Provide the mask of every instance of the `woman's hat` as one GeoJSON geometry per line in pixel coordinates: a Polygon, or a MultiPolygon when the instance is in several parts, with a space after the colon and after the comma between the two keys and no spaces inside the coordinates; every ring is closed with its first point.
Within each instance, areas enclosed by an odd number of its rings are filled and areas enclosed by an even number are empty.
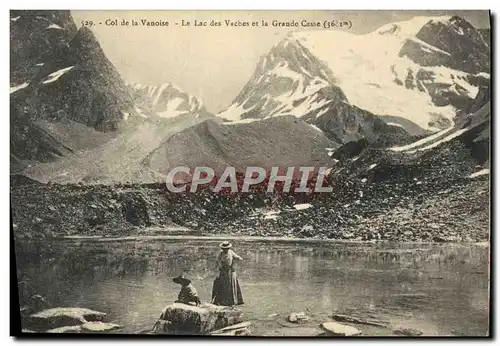
{"type": "Polygon", "coordinates": [[[232,247],[232,244],[227,241],[225,241],[219,244],[220,249],[221,248],[224,249],[228,249],[232,247]]]}
{"type": "Polygon", "coordinates": [[[177,277],[173,278],[172,282],[183,285],[192,283],[190,282],[192,281],[186,278],[185,278],[183,274],[182,274],[177,277]]]}

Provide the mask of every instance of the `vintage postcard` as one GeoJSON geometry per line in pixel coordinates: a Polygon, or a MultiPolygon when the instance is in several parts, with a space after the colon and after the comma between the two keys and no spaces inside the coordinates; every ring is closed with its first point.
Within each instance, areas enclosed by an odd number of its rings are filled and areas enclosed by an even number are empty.
{"type": "Polygon", "coordinates": [[[491,38],[490,11],[132,11],[10,10],[10,157],[11,229],[15,250],[10,263],[17,276],[12,304],[14,335],[75,333],[81,337],[90,334],[233,336],[300,337],[411,336],[490,336],[490,123],[491,38]]]}

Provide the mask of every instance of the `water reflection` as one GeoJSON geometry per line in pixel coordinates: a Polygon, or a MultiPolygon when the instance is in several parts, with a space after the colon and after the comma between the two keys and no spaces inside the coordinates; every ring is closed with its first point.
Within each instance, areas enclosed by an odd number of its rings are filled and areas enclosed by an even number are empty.
{"type": "MultiPolygon", "coordinates": [[[[417,245],[397,246],[376,244],[364,245],[330,244],[325,245],[246,242],[235,241],[236,250],[245,260],[237,269],[246,303],[245,313],[248,318],[256,320],[257,332],[273,327],[266,323],[258,323],[274,313],[286,314],[292,311],[308,311],[317,322],[326,321],[333,310],[355,311],[376,315],[391,322],[407,322],[425,328],[427,332],[442,335],[457,333],[464,335],[484,335],[488,329],[488,248],[472,246],[445,246],[417,245]]],[[[179,288],[170,279],[184,271],[193,281],[203,301],[210,301],[212,281],[217,274],[215,263],[218,242],[195,241],[185,242],[157,241],[107,242],[61,241],[51,243],[25,244],[17,247],[18,278],[20,282],[21,305],[33,293],[42,294],[52,306],[77,305],[106,311],[113,321],[126,325],[126,332],[134,332],[152,326],[163,306],[175,300],[179,288]]]]}

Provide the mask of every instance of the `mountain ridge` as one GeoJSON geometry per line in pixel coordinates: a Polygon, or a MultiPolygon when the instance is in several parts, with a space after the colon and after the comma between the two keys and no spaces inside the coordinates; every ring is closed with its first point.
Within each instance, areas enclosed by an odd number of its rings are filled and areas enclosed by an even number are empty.
{"type": "Polygon", "coordinates": [[[469,23],[456,16],[440,17],[416,17],[406,21],[386,24],[368,34],[356,35],[340,31],[314,31],[295,32],[274,46],[267,55],[261,57],[252,77],[227,109],[219,113],[220,117],[233,121],[252,118],[257,119],[286,114],[291,107],[290,115],[308,118],[310,122],[327,131],[314,121],[313,112],[318,118],[327,112],[334,113],[337,106],[344,102],[377,116],[388,116],[400,126],[415,134],[441,130],[452,125],[457,111],[468,106],[474,99],[480,87],[489,84],[489,49],[478,30],[474,29],[469,23]],[[470,66],[455,64],[455,60],[459,59],[467,43],[479,52],[473,54],[470,66]],[[314,75],[314,84],[308,83],[311,73],[310,62],[323,73],[314,75]],[[438,44],[432,38],[437,36],[456,43],[438,44]],[[271,75],[280,75],[280,78],[262,83],[271,75]],[[329,89],[333,90],[325,97],[319,94],[329,89]],[[295,89],[302,86],[302,95],[295,89]],[[281,59],[280,65],[270,64],[281,59]],[[456,70],[459,66],[463,71],[456,70]]]}

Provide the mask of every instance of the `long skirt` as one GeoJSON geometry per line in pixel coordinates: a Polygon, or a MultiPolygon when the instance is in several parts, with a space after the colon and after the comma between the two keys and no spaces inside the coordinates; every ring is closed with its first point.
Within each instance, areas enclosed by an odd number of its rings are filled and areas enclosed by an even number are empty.
{"type": "Polygon", "coordinates": [[[212,303],[216,305],[227,306],[239,305],[244,304],[241,291],[237,277],[236,272],[229,270],[221,270],[218,277],[214,281],[212,293],[212,303]]]}

